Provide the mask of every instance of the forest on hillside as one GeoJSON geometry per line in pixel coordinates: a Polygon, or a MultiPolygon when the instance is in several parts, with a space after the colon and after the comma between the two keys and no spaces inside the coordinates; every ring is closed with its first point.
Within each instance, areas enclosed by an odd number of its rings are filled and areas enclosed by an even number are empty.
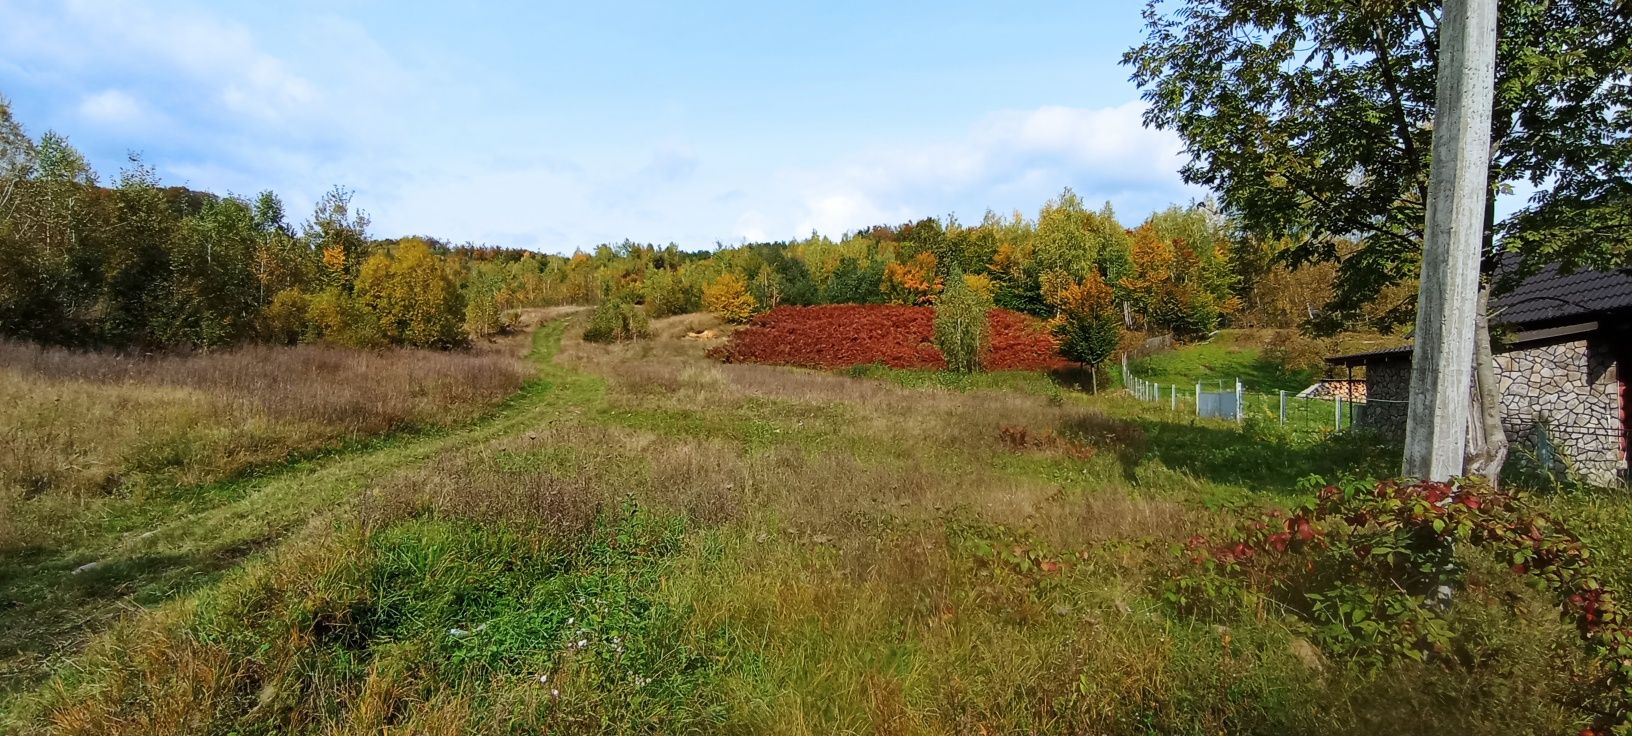
{"type": "Polygon", "coordinates": [[[736,320],[782,305],[848,303],[933,304],[949,279],[962,278],[1001,307],[1052,319],[1065,307],[1049,295],[1069,286],[1086,287],[1131,330],[1199,336],[1225,325],[1306,327],[1396,326],[1402,313],[1391,304],[1344,313],[1328,310],[1335,270],[1327,263],[1293,269],[1282,240],[1253,237],[1207,203],[1171,207],[1130,228],[1107,205],[1093,209],[1068,188],[1032,216],[987,214],[975,225],[939,218],[862,229],[834,239],[818,234],[792,241],[686,248],[628,242],[601,245],[564,256],[485,245],[454,245],[433,237],[380,238],[369,231],[370,218],[346,189],[335,187],[298,223],[271,190],[250,197],[167,186],[139,156],[110,178],[95,170],[65,136],[51,130],[31,138],[6,105],[0,106],[0,336],[55,345],[149,349],[217,347],[247,342],[317,342],[364,347],[395,345],[451,348],[506,330],[505,313],[520,307],[611,302],[639,305],[650,318],[710,309],[736,320]]]}

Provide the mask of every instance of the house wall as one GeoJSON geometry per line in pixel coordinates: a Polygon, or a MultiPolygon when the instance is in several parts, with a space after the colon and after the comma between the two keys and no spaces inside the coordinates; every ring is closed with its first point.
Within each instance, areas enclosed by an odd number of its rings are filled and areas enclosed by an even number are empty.
{"type": "Polygon", "coordinates": [[[1533,442],[1537,421],[1545,421],[1548,433],[1562,453],[1573,462],[1573,467],[1592,483],[1613,484],[1626,466],[1621,448],[1620,403],[1616,361],[1604,345],[1582,340],[1507,352],[1494,357],[1503,392],[1503,423],[1511,442],[1533,442]]]}
{"type": "Polygon", "coordinates": [[[1366,365],[1366,404],[1356,422],[1360,425],[1387,433],[1403,433],[1406,422],[1410,377],[1410,362],[1407,358],[1366,365]]]}
{"type": "MultiPolygon", "coordinates": [[[[1537,423],[1544,420],[1555,447],[1587,481],[1600,484],[1616,483],[1627,466],[1621,446],[1620,401],[1616,362],[1608,347],[1593,341],[1581,340],[1514,350],[1494,357],[1503,392],[1503,423],[1511,443],[1534,443],[1537,423]]],[[[1367,366],[1368,400],[1359,424],[1385,432],[1403,432],[1406,421],[1406,406],[1410,377],[1410,360],[1394,360],[1367,366]]]]}

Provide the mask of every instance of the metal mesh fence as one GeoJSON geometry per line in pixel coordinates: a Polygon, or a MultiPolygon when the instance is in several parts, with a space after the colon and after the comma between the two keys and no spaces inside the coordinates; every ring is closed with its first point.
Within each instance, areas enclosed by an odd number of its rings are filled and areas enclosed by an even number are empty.
{"type": "MultiPolygon", "coordinates": [[[[1357,427],[1389,432],[1403,432],[1408,401],[1380,399],[1352,400],[1341,397],[1302,397],[1291,391],[1254,392],[1235,380],[1213,380],[1194,384],[1158,383],[1125,372],[1126,386],[1135,397],[1155,404],[1174,413],[1236,421],[1253,418],[1295,428],[1342,430],[1357,427]]],[[[1615,454],[1624,468],[1625,451],[1613,452],[1614,447],[1624,448],[1622,423],[1618,416],[1588,417],[1569,421],[1541,412],[1521,412],[1508,405],[1504,410],[1503,425],[1513,446],[1534,446],[1547,455],[1556,443],[1566,456],[1579,455],[1584,451],[1615,454]]]]}
{"type": "MultiPolygon", "coordinates": [[[[1584,386],[1562,396],[1527,396],[1508,394],[1503,397],[1502,422],[1509,444],[1507,473],[1519,463],[1520,471],[1585,482],[1596,487],[1628,483],[1628,446],[1632,446],[1617,396],[1608,402],[1599,397],[1590,409],[1584,386]]],[[[1194,384],[1158,383],[1133,374],[1124,368],[1125,385],[1136,398],[1152,403],[1178,416],[1210,417],[1239,423],[1251,418],[1299,430],[1336,431],[1358,428],[1393,437],[1404,436],[1408,401],[1371,397],[1355,401],[1344,395],[1356,393],[1346,380],[1332,395],[1307,396],[1288,391],[1253,391],[1236,379],[1215,379],[1194,384]]]]}
{"type": "Polygon", "coordinates": [[[1405,402],[1348,400],[1342,397],[1303,397],[1288,391],[1262,392],[1249,390],[1238,379],[1206,381],[1188,385],[1173,383],[1156,383],[1125,372],[1126,386],[1136,398],[1163,406],[1172,412],[1239,422],[1251,417],[1305,429],[1327,428],[1337,430],[1366,425],[1366,412],[1376,409],[1386,410],[1390,404],[1403,413],[1405,402]]]}

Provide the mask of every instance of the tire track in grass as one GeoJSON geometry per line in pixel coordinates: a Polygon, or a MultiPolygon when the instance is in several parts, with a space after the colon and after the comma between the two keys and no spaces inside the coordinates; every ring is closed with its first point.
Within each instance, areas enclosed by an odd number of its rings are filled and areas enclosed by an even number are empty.
{"type": "Polygon", "coordinates": [[[530,357],[539,372],[520,392],[488,415],[462,427],[384,438],[322,457],[304,459],[254,477],[225,481],[200,488],[195,495],[217,495],[230,501],[175,518],[145,533],[111,536],[81,545],[68,557],[43,561],[24,573],[0,582],[14,605],[0,611],[0,622],[11,645],[0,649],[0,711],[8,710],[7,702],[47,676],[95,635],[131,609],[157,605],[203,587],[305,526],[329,524],[346,513],[355,498],[386,473],[521,430],[575,404],[595,401],[605,392],[603,383],[554,363],[567,320],[554,319],[535,330],[530,357]]]}

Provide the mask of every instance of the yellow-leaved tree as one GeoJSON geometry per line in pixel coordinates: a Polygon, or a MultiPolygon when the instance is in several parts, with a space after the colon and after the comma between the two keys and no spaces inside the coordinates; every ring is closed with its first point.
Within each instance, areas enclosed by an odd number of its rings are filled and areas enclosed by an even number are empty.
{"type": "Polygon", "coordinates": [[[704,287],[702,299],[704,308],[724,321],[736,323],[747,322],[754,315],[758,308],[757,302],[749,290],[746,280],[741,276],[733,272],[726,272],[704,287]]]}
{"type": "Polygon", "coordinates": [[[422,347],[452,347],[464,343],[464,299],[456,283],[426,241],[415,238],[401,240],[391,251],[373,253],[362,265],[355,284],[355,297],[363,307],[374,315],[384,338],[394,344],[422,347]]]}

